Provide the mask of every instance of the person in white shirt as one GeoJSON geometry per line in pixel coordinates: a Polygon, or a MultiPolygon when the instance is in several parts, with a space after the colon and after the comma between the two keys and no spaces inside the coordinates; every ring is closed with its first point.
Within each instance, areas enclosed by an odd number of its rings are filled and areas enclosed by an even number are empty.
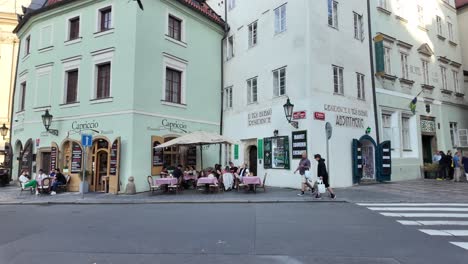
{"type": "Polygon", "coordinates": [[[242,163],[241,167],[240,167],[235,175],[235,186],[237,189],[240,182],[241,184],[243,176],[247,176],[249,175],[249,171],[246,163],[242,163]]]}
{"type": "Polygon", "coordinates": [[[36,190],[36,195],[38,195],[39,194],[37,188],[37,181],[33,179],[31,181],[29,178],[29,173],[27,170],[23,170],[21,176],[20,174],[19,180],[21,184],[21,188],[24,190],[28,188],[32,188],[36,190]]]}
{"type": "Polygon", "coordinates": [[[36,181],[38,182],[42,182],[43,179],[49,177],[47,174],[46,175],[42,169],[41,168],[38,172],[38,174],[36,176],[36,181]]]}

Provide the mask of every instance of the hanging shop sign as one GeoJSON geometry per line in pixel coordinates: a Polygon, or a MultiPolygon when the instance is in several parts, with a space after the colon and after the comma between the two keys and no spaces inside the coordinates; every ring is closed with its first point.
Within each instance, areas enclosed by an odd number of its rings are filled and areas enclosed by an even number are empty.
{"type": "Polygon", "coordinates": [[[272,111],[271,107],[270,109],[269,109],[248,113],[248,125],[249,127],[252,126],[262,125],[271,123],[272,111]]]}
{"type": "Polygon", "coordinates": [[[302,157],[302,153],[307,150],[307,131],[305,130],[303,131],[296,131],[292,132],[292,158],[295,159],[301,159],[302,157]]]}
{"type": "Polygon", "coordinates": [[[314,118],[315,120],[319,120],[324,121],[325,119],[325,113],[323,112],[314,112],[314,118]]]}
{"type": "Polygon", "coordinates": [[[72,152],[71,169],[71,173],[80,173],[82,169],[83,154],[81,146],[78,143],[74,142],[73,141],[72,148],[72,152]]]}
{"type": "Polygon", "coordinates": [[[297,112],[293,112],[293,119],[296,120],[301,119],[305,119],[306,117],[306,111],[295,111],[297,112]]]}
{"type": "Polygon", "coordinates": [[[58,148],[56,146],[52,146],[51,148],[50,161],[50,171],[55,170],[53,169],[57,168],[57,156],[58,148]]]}

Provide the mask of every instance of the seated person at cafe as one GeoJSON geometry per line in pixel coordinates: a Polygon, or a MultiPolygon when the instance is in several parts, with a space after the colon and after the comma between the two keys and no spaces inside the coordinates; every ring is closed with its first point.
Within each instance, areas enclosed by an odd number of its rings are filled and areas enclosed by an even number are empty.
{"type": "Polygon", "coordinates": [[[49,176],[45,174],[43,170],[41,168],[38,172],[38,174],[36,176],[36,181],[38,182],[42,182],[42,181],[44,178],[48,178],[49,176]]]}
{"type": "Polygon", "coordinates": [[[179,164],[174,170],[172,174],[173,176],[173,177],[177,178],[178,182],[178,184],[181,184],[183,179],[183,176],[182,165],[179,164]]]}
{"type": "Polygon", "coordinates": [[[169,174],[168,169],[167,171],[167,166],[163,166],[163,167],[160,173],[161,178],[166,178],[169,174]]]}
{"type": "Polygon", "coordinates": [[[241,167],[240,167],[235,175],[235,181],[236,187],[241,181],[242,183],[242,178],[249,175],[249,171],[246,163],[242,163],[241,167]]]}
{"type": "Polygon", "coordinates": [[[29,178],[29,173],[27,170],[23,170],[21,176],[19,177],[20,185],[21,183],[21,188],[24,190],[30,187],[36,190],[36,195],[38,195],[39,194],[37,188],[37,181],[33,179],[31,181],[29,178]]]}
{"type": "Polygon", "coordinates": [[[55,170],[51,170],[49,174],[49,177],[55,177],[55,170]]]}
{"type": "Polygon", "coordinates": [[[51,189],[52,189],[51,195],[55,195],[58,185],[61,185],[66,184],[66,180],[65,176],[61,173],[59,168],[56,168],[55,171],[55,181],[54,181],[51,189]]]}
{"type": "Polygon", "coordinates": [[[238,169],[235,165],[234,167],[234,164],[231,160],[229,163],[230,172],[234,174],[237,173],[238,169]]]}
{"type": "Polygon", "coordinates": [[[215,164],[215,166],[213,172],[212,172],[217,179],[219,180],[219,179],[222,174],[221,169],[221,165],[219,164],[215,164]]]}

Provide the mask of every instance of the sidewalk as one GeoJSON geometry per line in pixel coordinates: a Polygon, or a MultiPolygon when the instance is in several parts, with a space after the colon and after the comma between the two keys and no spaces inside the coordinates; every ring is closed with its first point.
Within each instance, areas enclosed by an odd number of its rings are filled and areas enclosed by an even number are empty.
{"type": "Polygon", "coordinates": [[[27,191],[20,192],[19,187],[11,186],[0,188],[0,204],[125,204],[189,203],[253,203],[328,202],[349,202],[353,203],[364,202],[404,202],[459,203],[468,202],[468,182],[455,183],[450,181],[422,180],[387,183],[383,184],[366,185],[335,189],[337,200],[332,200],[325,194],[321,200],[316,200],[309,194],[302,197],[297,196],[298,190],[279,188],[267,187],[267,192],[260,190],[256,193],[240,191],[222,192],[214,194],[206,194],[191,190],[184,191],[178,194],[163,194],[159,191],[153,195],[148,192],[131,195],[115,195],[100,193],[87,193],[83,200],[80,193],[60,193],[54,196],[46,195],[32,195],[27,191]]]}

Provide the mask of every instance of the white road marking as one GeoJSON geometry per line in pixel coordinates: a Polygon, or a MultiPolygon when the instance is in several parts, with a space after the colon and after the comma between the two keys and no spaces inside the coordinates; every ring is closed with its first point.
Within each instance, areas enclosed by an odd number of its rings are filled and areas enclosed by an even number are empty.
{"type": "Polygon", "coordinates": [[[417,221],[408,221],[402,220],[398,220],[396,221],[403,225],[418,226],[423,225],[417,221]]]}
{"type": "Polygon", "coordinates": [[[391,217],[425,217],[432,218],[430,217],[439,218],[468,218],[468,214],[464,214],[460,213],[459,214],[455,213],[380,213],[381,215],[391,217]]]}
{"type": "Polygon", "coordinates": [[[375,211],[447,211],[464,212],[468,212],[468,207],[466,208],[461,208],[441,207],[416,207],[418,208],[410,207],[368,207],[368,209],[375,211]]]}
{"type": "Polygon", "coordinates": [[[359,203],[356,205],[365,206],[412,206],[441,206],[460,207],[468,207],[468,203],[445,203],[447,204],[441,203],[359,203]]]}
{"type": "Polygon", "coordinates": [[[420,229],[418,230],[429,235],[434,236],[452,236],[452,234],[445,232],[441,230],[424,229],[420,229]]]}
{"type": "Polygon", "coordinates": [[[443,231],[453,235],[454,236],[468,236],[468,230],[443,230],[443,231]]]}
{"type": "Polygon", "coordinates": [[[445,225],[458,226],[468,226],[468,221],[415,221],[422,225],[429,226],[445,225]]]}
{"type": "Polygon", "coordinates": [[[462,248],[468,250],[468,242],[449,242],[452,244],[462,248]]]}

